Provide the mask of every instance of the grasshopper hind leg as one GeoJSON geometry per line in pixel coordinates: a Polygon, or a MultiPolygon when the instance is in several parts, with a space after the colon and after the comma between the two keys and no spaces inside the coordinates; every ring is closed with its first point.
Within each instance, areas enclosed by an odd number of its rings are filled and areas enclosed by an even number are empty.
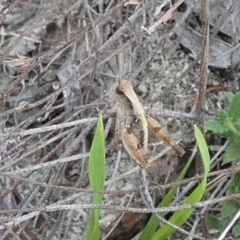
{"type": "Polygon", "coordinates": [[[179,156],[183,156],[185,152],[183,148],[179,146],[176,142],[167,131],[164,127],[160,125],[160,123],[150,116],[148,115],[146,115],[148,124],[148,128],[149,128],[151,132],[161,139],[167,144],[173,148],[178,154],[179,156]]]}

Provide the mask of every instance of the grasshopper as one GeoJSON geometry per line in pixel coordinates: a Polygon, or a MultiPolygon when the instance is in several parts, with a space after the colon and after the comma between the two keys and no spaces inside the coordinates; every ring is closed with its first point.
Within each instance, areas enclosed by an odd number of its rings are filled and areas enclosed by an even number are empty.
{"type": "Polygon", "coordinates": [[[156,178],[153,172],[150,164],[147,158],[148,134],[148,129],[158,137],[162,139],[165,143],[169,145],[181,156],[186,152],[174,141],[165,128],[162,127],[159,122],[146,113],[145,112],[142,105],[133,89],[131,82],[122,78],[118,78],[109,91],[109,100],[113,107],[113,109],[116,113],[116,117],[115,134],[114,138],[111,144],[110,143],[110,148],[114,149],[120,140],[121,140],[126,150],[133,159],[143,168],[149,173],[151,177],[156,178]]]}

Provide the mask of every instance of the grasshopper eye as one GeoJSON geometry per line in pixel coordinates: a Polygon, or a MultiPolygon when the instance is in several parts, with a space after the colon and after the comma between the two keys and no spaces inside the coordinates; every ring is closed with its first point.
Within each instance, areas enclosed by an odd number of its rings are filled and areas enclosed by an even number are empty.
{"type": "Polygon", "coordinates": [[[115,90],[115,93],[119,95],[122,95],[123,94],[123,90],[122,92],[121,87],[118,86],[115,90]]]}

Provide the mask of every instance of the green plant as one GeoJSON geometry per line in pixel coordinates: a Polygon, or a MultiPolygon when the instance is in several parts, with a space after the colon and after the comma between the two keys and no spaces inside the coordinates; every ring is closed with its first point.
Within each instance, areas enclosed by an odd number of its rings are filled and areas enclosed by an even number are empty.
{"type": "MultiPolygon", "coordinates": [[[[227,111],[223,110],[222,109],[218,111],[218,118],[216,119],[207,121],[205,125],[206,129],[210,130],[222,137],[228,139],[229,143],[225,152],[223,160],[224,163],[228,163],[238,159],[240,159],[240,92],[237,92],[235,95],[226,91],[225,95],[229,102],[229,106],[227,111]]],[[[225,229],[240,207],[240,202],[236,200],[230,200],[223,203],[220,210],[220,216],[218,217],[212,214],[207,215],[207,221],[210,226],[215,229],[219,230],[220,232],[225,229]]],[[[228,189],[227,194],[233,194],[240,193],[240,173],[236,173],[228,189]]],[[[232,233],[236,237],[240,237],[240,220],[237,220],[232,229],[232,233]]]]}
{"type": "Polygon", "coordinates": [[[229,142],[228,146],[224,155],[224,160],[223,158],[224,163],[228,163],[238,159],[240,158],[240,103],[240,92],[239,92],[234,95],[231,93],[227,93],[225,94],[227,98],[230,103],[229,107],[227,111],[223,110],[222,109],[218,111],[218,118],[216,119],[207,121],[205,125],[206,129],[210,130],[222,137],[227,139],[230,141],[229,142]]]}
{"type": "MultiPolygon", "coordinates": [[[[200,152],[203,160],[204,170],[204,176],[201,182],[193,191],[183,202],[183,204],[191,204],[199,202],[203,196],[206,188],[207,180],[207,175],[210,169],[210,157],[207,145],[205,140],[201,132],[197,126],[195,126],[195,135],[200,152]]],[[[176,230],[168,225],[162,226],[158,231],[157,229],[159,225],[159,220],[156,216],[152,216],[141,235],[140,240],[147,239],[156,240],[160,239],[163,240],[172,235],[176,230]]],[[[194,209],[186,209],[175,212],[168,221],[180,227],[184,224],[193,213],[194,209]]],[[[177,189],[176,187],[173,187],[165,197],[159,205],[159,207],[169,206],[173,199],[177,189]]],[[[178,179],[179,180],[183,178],[191,162],[190,160],[180,175],[178,179]]],[[[165,216],[162,213],[161,216],[165,216]]]]}
{"type": "MultiPolygon", "coordinates": [[[[89,175],[90,185],[92,189],[98,191],[103,191],[104,189],[105,175],[105,148],[104,133],[102,115],[100,115],[98,122],[97,127],[91,147],[90,151],[89,160],[89,175]]],[[[87,240],[96,240],[100,239],[100,224],[99,226],[100,211],[99,209],[95,209],[91,211],[90,217],[88,222],[87,233],[87,240]]],[[[93,203],[96,204],[101,204],[103,200],[103,194],[99,193],[94,193],[93,196],[93,203]]]]}
{"type": "MultiPolygon", "coordinates": [[[[216,216],[212,214],[208,214],[207,217],[207,221],[209,225],[210,226],[215,229],[219,230],[221,232],[225,229],[231,220],[239,209],[240,207],[240,202],[237,200],[228,200],[222,204],[220,211],[221,215],[220,217],[216,217],[216,216]]],[[[231,194],[235,194],[240,193],[240,173],[236,173],[238,174],[235,174],[233,179],[230,185],[229,186],[227,194],[229,195],[231,194]]],[[[240,236],[240,220],[237,220],[233,227],[231,234],[236,238],[240,236]]]]}

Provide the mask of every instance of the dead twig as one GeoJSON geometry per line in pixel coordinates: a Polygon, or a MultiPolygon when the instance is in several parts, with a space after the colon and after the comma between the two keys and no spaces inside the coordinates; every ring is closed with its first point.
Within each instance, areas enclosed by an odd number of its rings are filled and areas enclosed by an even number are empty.
{"type": "MultiPolygon", "coordinates": [[[[208,78],[208,70],[209,48],[209,24],[210,20],[209,1],[207,0],[202,0],[202,14],[203,30],[202,37],[203,35],[202,43],[203,51],[201,60],[201,64],[200,77],[198,95],[198,99],[196,107],[196,116],[197,114],[196,123],[198,127],[199,127],[203,134],[204,134],[204,129],[205,113],[204,108],[206,93],[206,89],[208,78]]],[[[204,170],[203,169],[201,158],[199,153],[198,155],[200,156],[196,158],[197,160],[195,164],[196,173],[200,173],[204,170]]]]}
{"type": "Polygon", "coordinates": [[[4,17],[8,14],[21,3],[22,0],[16,0],[0,15],[0,24],[2,24],[2,21],[4,17]]]}

